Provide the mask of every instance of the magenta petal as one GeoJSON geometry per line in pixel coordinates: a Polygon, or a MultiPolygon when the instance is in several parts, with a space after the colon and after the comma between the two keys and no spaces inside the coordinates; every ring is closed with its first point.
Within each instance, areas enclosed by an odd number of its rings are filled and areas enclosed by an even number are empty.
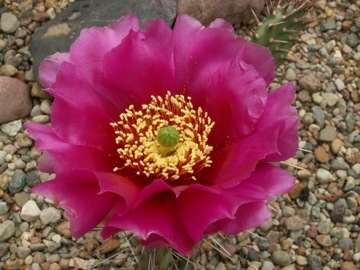
{"type": "Polygon", "coordinates": [[[103,61],[105,54],[120,44],[123,39],[128,35],[130,31],[139,31],[139,23],[137,18],[133,15],[128,15],[122,17],[117,21],[106,27],[94,27],[82,30],[79,37],[71,47],[70,52],[71,56],[71,60],[78,68],[85,77],[92,81],[97,77],[102,70],[103,66],[103,61]]]}
{"type": "Polygon", "coordinates": [[[266,109],[257,126],[257,130],[265,129],[269,129],[273,126],[279,126],[279,130],[277,142],[278,153],[270,155],[266,159],[266,161],[275,162],[285,160],[295,155],[298,147],[298,122],[296,109],[289,105],[293,102],[295,94],[295,88],[292,83],[288,83],[269,93],[269,100],[266,109]]]}
{"type": "Polygon", "coordinates": [[[258,166],[255,171],[251,175],[251,176],[242,182],[240,186],[243,184],[250,183],[257,186],[262,189],[267,194],[268,198],[270,198],[287,193],[293,188],[295,181],[294,177],[290,173],[285,170],[275,166],[269,165],[265,165],[261,166],[258,166]]]}
{"type": "Polygon", "coordinates": [[[61,138],[65,141],[74,145],[90,146],[104,150],[111,153],[116,149],[115,142],[115,135],[113,129],[110,125],[113,120],[102,101],[89,84],[79,73],[77,69],[74,65],[68,63],[64,63],[59,70],[56,83],[52,87],[51,92],[55,97],[52,109],[51,119],[53,131],[61,138]],[[72,76],[68,76],[69,72],[72,76]]]}
{"type": "Polygon", "coordinates": [[[156,180],[142,190],[134,209],[122,215],[114,216],[106,223],[102,232],[103,237],[107,237],[120,230],[129,230],[140,236],[143,244],[151,247],[166,246],[170,246],[183,254],[189,254],[195,244],[188,235],[183,226],[178,213],[179,210],[176,203],[175,195],[171,187],[161,180],[156,180]]]}
{"type": "Polygon", "coordinates": [[[95,174],[99,182],[100,188],[100,193],[98,194],[108,193],[108,192],[116,194],[123,198],[125,203],[123,205],[124,208],[120,208],[120,206],[116,209],[117,213],[121,214],[134,206],[139,195],[140,191],[140,186],[136,185],[134,180],[125,177],[114,173],[96,171],[95,174]]]}
{"type": "Polygon", "coordinates": [[[228,22],[225,20],[221,18],[217,18],[219,19],[215,19],[209,26],[209,28],[214,28],[221,29],[227,31],[233,35],[235,35],[233,26],[228,22]]]}
{"type": "Polygon", "coordinates": [[[44,59],[41,63],[39,67],[39,80],[43,88],[47,89],[51,87],[54,83],[56,80],[57,73],[62,63],[67,62],[69,62],[70,57],[69,53],[55,53],[55,54],[51,56],[44,59]]]}
{"type": "Polygon", "coordinates": [[[71,225],[71,231],[73,236],[80,237],[98,225],[112,210],[115,205],[121,203],[123,199],[117,195],[109,193],[99,194],[99,187],[98,182],[93,173],[85,171],[74,170],[62,174],[54,179],[41,184],[31,189],[31,192],[35,192],[53,200],[55,204],[65,209],[68,218],[71,225]]]}
{"type": "Polygon", "coordinates": [[[228,146],[223,146],[218,155],[214,156],[213,161],[213,167],[217,168],[217,172],[211,173],[215,182],[220,183],[225,187],[229,187],[248,177],[260,161],[279,161],[288,159],[296,153],[298,137],[297,128],[297,116],[296,111],[291,105],[294,93],[294,89],[292,84],[286,84],[275,91],[270,93],[263,113],[256,124],[255,128],[249,136],[242,138],[228,146]]]}
{"type": "MultiPolygon", "coordinates": [[[[50,162],[54,165],[55,173],[62,173],[75,168],[79,169],[111,171],[115,165],[112,157],[107,153],[96,148],[72,145],[64,141],[55,134],[50,126],[47,126],[34,123],[27,123],[26,127],[31,137],[36,140],[36,148],[39,150],[44,151],[51,157],[50,162]]],[[[49,157],[45,158],[49,160],[49,157]]]]}
{"type": "MultiPolygon", "coordinates": [[[[201,96],[206,98],[204,107],[212,119],[216,123],[210,135],[210,144],[216,145],[227,140],[233,140],[247,135],[253,130],[256,123],[259,118],[263,114],[267,97],[267,90],[263,79],[259,77],[257,72],[253,68],[253,66],[247,64],[236,58],[222,67],[213,77],[209,78],[204,77],[205,81],[198,81],[199,85],[196,87],[197,91],[201,90],[201,96]],[[201,88],[200,84],[206,85],[206,88],[201,88]]],[[[194,93],[196,96],[198,93],[194,93]]]]}
{"type": "Polygon", "coordinates": [[[230,187],[238,184],[242,180],[250,176],[250,175],[258,163],[270,154],[278,152],[276,140],[278,139],[278,131],[274,126],[274,128],[265,132],[260,132],[253,134],[241,139],[227,147],[225,145],[221,153],[213,158],[213,164],[209,174],[215,183],[220,183],[224,187],[230,187]]]}
{"type": "Polygon", "coordinates": [[[260,225],[270,218],[271,218],[271,214],[268,208],[265,203],[266,202],[260,201],[246,203],[240,206],[237,211],[233,218],[226,218],[218,221],[212,224],[208,228],[207,233],[211,234],[216,232],[221,231],[227,234],[233,235],[238,233],[260,225]]]}
{"type": "Polygon", "coordinates": [[[196,242],[201,241],[209,225],[225,218],[232,219],[234,216],[238,208],[243,204],[255,201],[264,201],[268,197],[261,189],[252,184],[244,184],[234,189],[222,189],[216,186],[208,187],[197,185],[193,185],[181,193],[178,200],[178,203],[183,223],[189,234],[196,242]]]}
{"type": "Polygon", "coordinates": [[[174,87],[174,73],[173,54],[171,46],[172,38],[170,29],[164,21],[161,20],[149,21],[145,30],[136,32],[131,31],[121,44],[105,55],[103,65],[104,73],[97,83],[102,86],[100,94],[104,95],[115,104],[121,112],[131,104],[139,105],[149,103],[151,95],[158,96],[156,95],[165,96],[166,91],[173,91],[174,87]]]}
{"type": "Polygon", "coordinates": [[[242,59],[246,62],[254,66],[258,73],[265,81],[267,86],[269,86],[275,76],[275,61],[269,49],[257,44],[250,42],[246,42],[243,51],[242,55],[242,59]]]}

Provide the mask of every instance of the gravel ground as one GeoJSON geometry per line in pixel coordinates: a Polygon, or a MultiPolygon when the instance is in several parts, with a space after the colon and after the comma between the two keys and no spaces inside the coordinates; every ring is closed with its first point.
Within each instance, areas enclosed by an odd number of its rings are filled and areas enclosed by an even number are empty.
{"type": "MultiPolygon", "coordinates": [[[[274,218],[260,227],[232,237],[218,235],[209,238],[200,245],[199,253],[191,259],[201,268],[219,270],[232,269],[267,270],[276,269],[353,270],[360,269],[360,127],[360,1],[342,0],[333,1],[317,0],[310,16],[312,20],[289,55],[287,62],[278,69],[277,84],[292,80],[297,86],[297,95],[295,103],[300,119],[300,146],[296,156],[282,165],[296,176],[297,182],[293,191],[269,204],[274,218]]],[[[0,32],[0,75],[15,78],[30,86],[33,104],[30,116],[0,126],[0,269],[136,269],[136,256],[141,250],[136,239],[125,233],[120,233],[117,237],[104,241],[96,230],[77,240],[71,238],[64,213],[42,197],[28,193],[29,188],[54,176],[37,171],[37,161],[40,155],[33,147],[33,143],[21,125],[27,121],[48,123],[52,100],[42,92],[33,75],[31,54],[28,49],[32,33],[45,21],[55,17],[73,0],[26,0],[20,1],[0,0],[0,7],[8,7],[6,24],[2,22],[0,32]],[[24,12],[30,7],[30,13],[24,12]]]]}

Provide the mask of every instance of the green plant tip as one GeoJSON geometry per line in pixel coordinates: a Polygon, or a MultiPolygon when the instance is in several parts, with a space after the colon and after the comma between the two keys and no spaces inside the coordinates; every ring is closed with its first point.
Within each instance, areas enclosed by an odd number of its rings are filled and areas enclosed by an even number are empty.
{"type": "Polygon", "coordinates": [[[168,127],[163,127],[158,130],[157,135],[157,140],[161,146],[166,147],[174,147],[179,141],[179,133],[175,127],[173,126],[166,126],[168,127]]]}

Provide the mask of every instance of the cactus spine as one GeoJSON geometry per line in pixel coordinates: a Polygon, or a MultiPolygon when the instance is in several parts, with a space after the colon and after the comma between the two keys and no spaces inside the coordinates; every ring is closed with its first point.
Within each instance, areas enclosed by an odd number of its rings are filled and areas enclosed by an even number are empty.
{"type": "Polygon", "coordinates": [[[253,37],[252,41],[270,49],[276,62],[277,67],[284,62],[289,51],[298,39],[300,31],[305,28],[305,22],[303,19],[310,6],[312,1],[308,0],[295,0],[291,1],[273,0],[268,0],[264,10],[260,17],[256,17],[257,25],[253,33],[253,37]]]}

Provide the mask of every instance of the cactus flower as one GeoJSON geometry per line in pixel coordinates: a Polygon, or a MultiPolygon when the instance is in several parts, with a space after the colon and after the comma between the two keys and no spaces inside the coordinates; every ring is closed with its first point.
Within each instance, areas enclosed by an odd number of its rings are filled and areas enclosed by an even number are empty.
{"type": "Polygon", "coordinates": [[[268,49],[235,36],[232,26],[219,18],[206,27],[187,15],[179,15],[172,30],[161,19],[149,21],[144,29],[140,29],[137,17],[128,15],[106,27],[94,27],[83,30],[67,53],[57,53],[45,59],[39,69],[39,79],[44,88],[54,96],[50,126],[27,122],[26,127],[31,137],[35,139],[37,149],[44,152],[39,165],[41,170],[55,173],[55,178],[35,186],[32,191],[48,198],[65,210],[74,237],[80,237],[101,223],[101,235],[106,238],[126,229],[139,236],[143,245],[150,247],[170,247],[183,254],[191,254],[194,247],[205,235],[219,232],[234,234],[261,224],[271,217],[267,202],[292,188],[294,179],[289,173],[273,164],[292,157],[297,149],[297,111],[291,106],[294,96],[294,85],[286,84],[269,93],[267,89],[274,76],[274,61],[268,49]]]}

